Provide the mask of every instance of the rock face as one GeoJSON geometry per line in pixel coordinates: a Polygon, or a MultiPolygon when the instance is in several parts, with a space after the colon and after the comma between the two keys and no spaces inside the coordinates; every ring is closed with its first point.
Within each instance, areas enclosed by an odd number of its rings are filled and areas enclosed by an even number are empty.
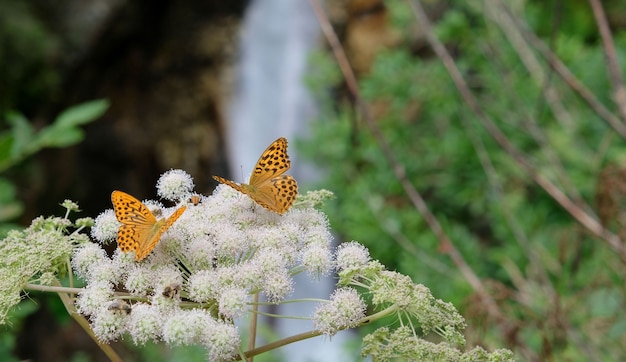
{"type": "MultiPolygon", "coordinates": [[[[236,56],[240,23],[244,13],[246,1],[194,1],[190,2],[106,0],[77,1],[65,0],[52,5],[35,0],[30,11],[38,17],[55,43],[56,55],[48,64],[59,78],[52,95],[34,100],[28,109],[21,109],[30,119],[45,124],[68,106],[88,100],[103,98],[110,100],[110,108],[102,118],[85,127],[85,139],[80,145],[65,149],[50,149],[38,154],[27,174],[16,178],[21,188],[21,198],[28,207],[23,217],[27,221],[40,214],[59,213],[58,204],[67,198],[77,201],[83,211],[82,216],[94,216],[110,206],[108,196],[113,189],[121,189],[142,197],[154,197],[154,188],[159,175],[172,168],[181,168],[193,175],[197,192],[210,193],[216,183],[210,177],[214,174],[224,174],[224,156],[222,152],[221,130],[224,120],[223,104],[231,89],[231,70],[236,56]]],[[[42,309],[25,320],[15,350],[20,359],[39,360],[69,360],[77,349],[99,361],[102,353],[78,326],[59,327],[50,311],[58,307],[42,309]]]]}
{"type": "MultiPolygon", "coordinates": [[[[147,196],[161,173],[172,168],[181,168],[192,174],[199,192],[209,193],[215,184],[209,176],[223,169],[224,158],[220,135],[224,119],[224,103],[231,90],[231,71],[236,56],[240,23],[245,9],[244,1],[182,3],[116,0],[110,2],[105,16],[95,16],[92,24],[67,16],[50,16],[49,22],[59,22],[54,28],[71,30],[72,34],[60,34],[57,38],[64,42],[60,47],[67,50],[64,60],[58,62],[62,87],[48,105],[41,105],[39,113],[43,119],[52,119],[56,113],[70,105],[95,98],[107,98],[111,105],[104,117],[86,127],[86,137],[83,143],[73,148],[47,152],[41,156],[44,179],[31,194],[38,211],[58,204],[58,200],[71,197],[80,203],[85,211],[97,211],[106,205],[106,198],[93,197],[99,194],[105,195],[115,188],[124,189],[141,197],[147,196]],[[71,37],[77,31],[90,36],[71,37]],[[91,201],[102,198],[102,203],[91,201]]],[[[103,1],[93,1],[91,10],[95,13],[103,1]]],[[[89,14],[88,4],[73,13],[89,14]]]]}

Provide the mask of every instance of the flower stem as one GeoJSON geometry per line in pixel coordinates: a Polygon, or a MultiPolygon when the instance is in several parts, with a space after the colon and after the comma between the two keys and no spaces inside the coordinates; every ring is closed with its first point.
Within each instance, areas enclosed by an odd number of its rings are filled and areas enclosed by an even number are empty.
{"type": "Polygon", "coordinates": [[[28,283],[24,286],[24,290],[32,290],[49,292],[60,293],[77,294],[83,291],[83,288],[75,288],[59,286],[51,286],[41,285],[28,283]]]}
{"type": "MultiPolygon", "coordinates": [[[[314,331],[305,332],[282,339],[260,347],[245,352],[245,356],[249,358],[266,352],[292,343],[322,335],[322,332],[314,330],[314,331]]],[[[354,329],[364,325],[388,316],[398,310],[397,306],[393,305],[385,309],[372,315],[364,317],[354,329]]]]}
{"type": "Polygon", "coordinates": [[[112,362],[123,362],[122,358],[118,355],[110,345],[101,343],[93,333],[88,321],[83,316],[77,312],[70,294],[75,294],[81,291],[81,288],[69,288],[60,286],[60,284],[57,280],[58,285],[57,287],[28,284],[27,286],[32,286],[31,290],[53,291],[57,292],[68,313],[86,332],[112,362]],[[51,289],[55,288],[55,290],[51,289]]]}
{"type": "MultiPolygon", "coordinates": [[[[253,350],[255,346],[256,336],[258,317],[258,306],[259,294],[258,292],[253,295],[253,312],[251,315],[251,319],[250,323],[249,334],[248,349],[253,350]]],[[[248,359],[249,362],[253,362],[254,355],[250,355],[248,359]]]]}

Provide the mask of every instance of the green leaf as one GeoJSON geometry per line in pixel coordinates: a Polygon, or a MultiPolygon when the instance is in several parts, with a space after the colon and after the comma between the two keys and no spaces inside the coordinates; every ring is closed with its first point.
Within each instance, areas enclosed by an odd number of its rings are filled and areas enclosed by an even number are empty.
{"type": "Polygon", "coordinates": [[[84,133],[81,129],[72,127],[58,127],[56,125],[45,128],[41,131],[38,140],[41,147],[64,147],[73,145],[81,141],[84,137],[84,133]]]}
{"type": "Polygon", "coordinates": [[[14,200],[16,196],[16,188],[13,183],[12,183],[8,180],[6,178],[0,177],[0,203],[3,204],[10,201],[14,200]]]}
{"type": "MultiPolygon", "coordinates": [[[[14,140],[10,132],[5,132],[4,134],[0,134],[0,164],[6,163],[11,157],[11,150],[13,146],[14,140]]],[[[0,170],[2,169],[0,166],[0,170]]]]}
{"type": "Polygon", "coordinates": [[[8,180],[4,178],[0,177],[0,222],[5,222],[5,221],[17,218],[22,213],[23,209],[23,204],[16,199],[16,188],[13,183],[8,180]]]}
{"type": "Polygon", "coordinates": [[[18,157],[22,154],[28,152],[27,149],[31,147],[34,137],[34,131],[29,121],[22,115],[16,112],[8,112],[6,117],[8,122],[12,127],[12,136],[13,140],[10,155],[13,157],[18,157]]]}
{"type": "Polygon", "coordinates": [[[71,127],[88,123],[102,116],[109,106],[109,101],[102,99],[98,100],[86,102],[69,108],[63,111],[56,119],[54,125],[60,127],[71,127]]]}

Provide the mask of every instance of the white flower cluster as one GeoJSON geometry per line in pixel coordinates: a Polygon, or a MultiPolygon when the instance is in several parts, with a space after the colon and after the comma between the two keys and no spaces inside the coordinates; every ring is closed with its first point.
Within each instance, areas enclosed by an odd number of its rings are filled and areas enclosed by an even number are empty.
{"type": "MultiPolygon", "coordinates": [[[[56,275],[65,268],[67,258],[71,255],[74,245],[86,242],[79,234],[68,234],[67,229],[73,224],[66,218],[51,217],[47,218],[39,217],[34,219],[29,227],[23,230],[10,230],[6,237],[0,240],[0,325],[7,323],[9,310],[20,302],[22,291],[26,283],[36,283],[42,285],[54,285],[57,281],[56,275]]],[[[79,208],[76,204],[67,200],[64,204],[67,209],[66,216],[70,211],[79,208]]]]}
{"type": "Polygon", "coordinates": [[[356,327],[365,316],[366,307],[365,303],[355,289],[348,287],[344,287],[334,291],[329,303],[323,304],[315,311],[314,320],[316,329],[321,332],[328,335],[333,335],[340,330],[348,328],[356,327]]]}
{"type": "Polygon", "coordinates": [[[325,215],[311,208],[293,208],[282,217],[257,205],[247,196],[225,185],[218,186],[213,195],[190,202],[193,184],[192,177],[180,170],[173,170],[164,174],[158,182],[158,193],[163,198],[176,201],[179,205],[162,209],[160,218],[166,218],[182,205],[187,207],[183,214],[163,235],[151,254],[141,262],[135,262],[133,253],[123,253],[118,249],[110,258],[100,245],[115,239],[119,225],[112,210],[106,210],[96,220],[91,234],[100,244],[88,243],[75,251],[72,261],[76,274],[88,282],[76,303],[81,313],[90,316],[95,334],[104,341],[115,340],[127,332],[137,344],[143,344],[150,340],[162,340],[171,345],[200,344],[206,346],[211,360],[229,359],[239,346],[239,337],[232,320],[250,310],[251,296],[258,292],[271,302],[280,302],[293,290],[293,274],[304,270],[313,275],[328,274],[332,268],[331,237],[325,215]],[[122,286],[124,291],[115,290],[117,286],[122,286]],[[128,306],[120,307],[122,299],[128,306]]]}

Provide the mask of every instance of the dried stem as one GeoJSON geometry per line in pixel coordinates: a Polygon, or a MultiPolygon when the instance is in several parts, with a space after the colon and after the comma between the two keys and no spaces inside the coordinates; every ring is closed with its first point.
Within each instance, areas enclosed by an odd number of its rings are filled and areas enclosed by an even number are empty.
{"type": "MultiPolygon", "coordinates": [[[[534,32],[530,31],[522,25],[516,17],[509,14],[509,20],[517,25],[518,28],[522,30],[524,36],[539,53],[547,60],[549,64],[563,80],[574,92],[580,96],[583,101],[616,132],[623,138],[626,139],[626,125],[600,102],[590,90],[583,85],[569,69],[534,32]]],[[[507,9],[503,5],[503,9],[507,9]]]]}
{"type": "Polygon", "coordinates": [[[625,264],[626,262],[626,247],[619,237],[603,227],[596,219],[587,213],[577,205],[561,190],[549,180],[541,175],[524,156],[508,139],[483,110],[472,93],[451,56],[444,46],[434,34],[429,21],[419,1],[415,0],[409,0],[414,13],[427,38],[429,43],[448,71],[461,96],[492,137],[512,158],[518,165],[523,170],[576,220],[593,235],[605,241],[609,247],[617,253],[625,264]]]}
{"type": "MultiPolygon", "coordinates": [[[[534,51],[520,30],[517,22],[511,21],[511,11],[506,11],[507,5],[502,3],[498,0],[492,0],[491,4],[486,4],[486,13],[502,30],[528,71],[531,77],[539,85],[544,87],[545,98],[553,114],[564,129],[572,129],[574,121],[561,101],[561,97],[549,81],[549,75],[535,55],[534,51]]],[[[557,155],[549,145],[547,137],[537,123],[534,117],[528,116],[525,123],[530,134],[541,147],[548,160],[552,162],[551,166],[562,185],[573,200],[579,207],[587,212],[591,212],[591,208],[581,196],[577,188],[573,185],[557,155]]],[[[511,98],[517,101],[517,96],[511,98]]]]}
{"type": "Polygon", "coordinates": [[[610,76],[609,78],[613,86],[613,97],[619,112],[623,121],[626,122],[626,89],[624,86],[623,78],[617,58],[615,47],[611,33],[602,4],[599,0],[589,0],[603,43],[604,47],[608,71],[610,76]]]}
{"type": "Polygon", "coordinates": [[[486,305],[486,309],[496,321],[505,322],[504,317],[499,307],[486,290],[482,282],[468,264],[444,231],[437,219],[432,213],[424,200],[408,179],[403,166],[398,161],[372,116],[367,105],[360,95],[355,75],[349,63],[343,48],[323,9],[318,0],[309,0],[312,6],[322,30],[330,46],[343,75],[350,93],[353,97],[357,107],[367,126],[374,136],[386,159],[403,188],[409,199],[422,216],[440,242],[440,249],[448,255],[465,278],[486,305]]]}

